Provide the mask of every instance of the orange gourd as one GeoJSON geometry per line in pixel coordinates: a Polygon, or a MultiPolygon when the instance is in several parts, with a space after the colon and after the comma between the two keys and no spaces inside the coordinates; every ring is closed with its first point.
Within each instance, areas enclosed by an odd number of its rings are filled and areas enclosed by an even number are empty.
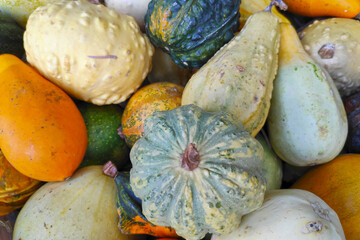
{"type": "Polygon", "coordinates": [[[0,56],[0,147],[4,155],[11,164],[21,173],[31,178],[43,181],[60,181],[70,177],[80,164],[86,151],[87,141],[87,136],[85,124],[81,114],[72,100],[64,91],[40,75],[39,73],[16,57],[9,54],[4,54],[0,56]]]}
{"type": "Polygon", "coordinates": [[[360,13],[360,0],[283,0],[288,6],[288,11],[300,15],[310,17],[314,17],[329,16],[345,18],[353,18],[360,13]]]}
{"type": "Polygon", "coordinates": [[[329,162],[312,169],[299,179],[292,187],[309,191],[315,194],[324,200],[338,215],[342,225],[347,240],[358,240],[360,235],[360,173],[360,154],[349,154],[345,155],[341,155],[329,162]]]}
{"type": "Polygon", "coordinates": [[[130,98],[128,103],[125,108],[122,118],[122,133],[128,146],[132,147],[137,140],[143,135],[144,129],[144,125],[145,119],[153,113],[157,111],[167,111],[175,108],[181,106],[181,99],[184,87],[180,85],[168,82],[157,82],[145,86],[140,89],[130,98]]]}

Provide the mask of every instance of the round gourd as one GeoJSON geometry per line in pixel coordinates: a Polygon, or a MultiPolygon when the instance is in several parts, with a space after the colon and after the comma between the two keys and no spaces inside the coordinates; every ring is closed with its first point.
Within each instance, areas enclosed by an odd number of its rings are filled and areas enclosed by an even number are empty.
{"type": "Polygon", "coordinates": [[[29,199],[21,210],[16,220],[13,238],[15,239],[59,240],[61,239],[87,239],[116,240],[125,240],[136,239],[132,236],[123,235],[117,227],[118,217],[116,210],[116,187],[113,180],[102,173],[102,166],[90,166],[78,170],[74,176],[69,180],[60,182],[52,182],[44,185],[29,199]]]}
{"type": "Polygon", "coordinates": [[[225,236],[213,236],[212,240],[257,240],[261,239],[272,240],[320,240],[324,239],[329,240],[345,240],[344,232],[336,212],[327,205],[322,199],[308,191],[293,189],[283,189],[279,190],[271,190],[266,194],[263,205],[258,209],[244,216],[241,226],[230,234],[225,236]]]}
{"type": "MultiPolygon", "coordinates": [[[[360,90],[360,70],[359,66],[360,58],[360,21],[354,19],[338,18],[327,18],[329,19],[316,20],[305,28],[300,34],[301,42],[308,54],[321,66],[327,70],[339,91],[342,97],[346,97],[360,90]]],[[[360,2],[358,4],[360,8],[360,2]]]]}
{"type": "Polygon", "coordinates": [[[356,93],[344,99],[345,110],[346,110],[348,122],[348,130],[349,130],[345,147],[348,153],[360,153],[360,117],[359,119],[360,113],[360,92],[356,92],[356,93]]]}
{"type": "Polygon", "coordinates": [[[0,211],[0,216],[6,215],[23,206],[27,200],[42,184],[41,182],[30,178],[25,176],[17,171],[6,159],[0,150],[0,211]]]}
{"type": "Polygon", "coordinates": [[[58,85],[75,98],[99,105],[120,103],[126,100],[143,82],[151,68],[151,60],[154,49],[145,34],[141,32],[133,17],[119,14],[113,9],[100,5],[92,4],[84,0],[77,1],[61,1],[37,8],[29,18],[24,36],[24,45],[28,62],[39,70],[41,74],[58,85]]]}
{"type": "Polygon", "coordinates": [[[135,143],[130,153],[130,157],[133,167],[130,172],[130,182],[135,195],[141,199],[143,212],[146,218],[152,223],[162,226],[172,226],[178,235],[190,240],[201,239],[207,233],[226,234],[237,228],[240,224],[242,215],[250,212],[261,206],[264,197],[265,187],[265,182],[262,175],[262,169],[264,162],[262,145],[244,130],[242,124],[229,114],[222,112],[209,113],[194,105],[185,105],[169,111],[156,112],[145,120],[144,136],[135,143]]]}
{"type": "Polygon", "coordinates": [[[149,3],[147,12],[145,16],[145,30],[150,39],[153,44],[169,54],[176,64],[184,68],[199,68],[209,60],[215,53],[219,49],[233,37],[239,26],[239,21],[240,11],[239,13],[240,0],[211,0],[192,0],[188,1],[166,0],[153,0],[149,3]]]}
{"type": "Polygon", "coordinates": [[[160,82],[147,85],[141,88],[133,95],[131,97],[125,108],[122,119],[122,133],[128,146],[132,147],[137,140],[142,137],[144,129],[144,123],[147,117],[153,113],[157,111],[165,111],[173,109],[181,105],[181,98],[183,91],[183,87],[179,85],[167,82],[160,82]]]}
{"type": "Polygon", "coordinates": [[[343,227],[345,234],[347,240],[355,240],[359,239],[360,233],[360,206],[360,154],[347,154],[345,155],[340,155],[328,163],[319,166],[310,170],[295,183],[292,187],[293,188],[303,189],[312,192],[321,198],[333,209],[337,212],[343,227]]]}

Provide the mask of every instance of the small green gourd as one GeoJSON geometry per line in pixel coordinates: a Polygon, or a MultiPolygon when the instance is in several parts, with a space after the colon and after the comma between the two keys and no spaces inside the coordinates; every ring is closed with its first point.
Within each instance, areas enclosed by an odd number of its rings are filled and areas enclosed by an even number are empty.
{"type": "Polygon", "coordinates": [[[274,0],[266,10],[258,12],[250,16],[241,32],[222,48],[202,67],[191,78],[185,87],[182,99],[182,105],[193,104],[197,105],[207,111],[224,111],[233,114],[237,119],[243,123],[245,129],[253,136],[257,134],[264,124],[268,113],[275,75],[277,71],[278,61],[278,53],[280,37],[279,22],[278,17],[270,11],[274,3],[279,4],[274,0]]]}

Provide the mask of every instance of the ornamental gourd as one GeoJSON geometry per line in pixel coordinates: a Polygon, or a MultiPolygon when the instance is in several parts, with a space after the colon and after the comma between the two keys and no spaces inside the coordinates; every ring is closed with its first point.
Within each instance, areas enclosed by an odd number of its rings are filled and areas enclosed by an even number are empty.
{"type": "Polygon", "coordinates": [[[232,115],[222,112],[209,113],[194,105],[180,106],[170,111],[156,112],[145,120],[144,136],[135,143],[130,153],[130,157],[133,167],[130,172],[130,182],[135,195],[141,199],[143,212],[146,218],[152,223],[162,226],[172,226],[178,235],[190,240],[201,239],[208,232],[219,234],[229,233],[240,225],[241,216],[260,207],[264,198],[265,182],[262,173],[262,169],[264,162],[262,145],[244,130],[242,124],[235,120],[232,115]]]}
{"type": "Polygon", "coordinates": [[[184,68],[199,68],[219,49],[233,37],[239,26],[239,10],[240,0],[210,0],[192,0],[188,1],[166,0],[153,0],[149,3],[147,12],[145,16],[145,30],[150,39],[153,44],[169,54],[176,64],[184,68]]]}

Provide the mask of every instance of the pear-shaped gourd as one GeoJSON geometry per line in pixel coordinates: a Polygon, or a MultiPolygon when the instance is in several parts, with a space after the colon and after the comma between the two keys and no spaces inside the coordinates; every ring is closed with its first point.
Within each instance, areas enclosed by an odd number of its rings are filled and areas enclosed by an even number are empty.
{"type": "Polygon", "coordinates": [[[297,166],[306,166],[319,164],[327,162],[331,160],[339,154],[345,143],[348,131],[346,113],[338,91],[329,74],[317,64],[314,61],[305,51],[297,35],[295,29],[289,24],[281,23],[281,38],[279,58],[279,68],[278,73],[274,82],[274,88],[268,120],[268,126],[270,141],[275,151],[279,157],[290,164],[297,166]]]}
{"type": "Polygon", "coordinates": [[[241,32],[226,45],[219,50],[200,70],[193,75],[185,87],[182,99],[182,105],[193,104],[197,105],[207,111],[224,111],[232,114],[243,124],[245,129],[254,137],[262,127],[268,114],[275,75],[277,71],[278,61],[278,53],[280,34],[279,25],[279,21],[275,14],[271,13],[270,9],[275,2],[272,2],[268,8],[264,11],[258,12],[250,16],[241,32]]]}

